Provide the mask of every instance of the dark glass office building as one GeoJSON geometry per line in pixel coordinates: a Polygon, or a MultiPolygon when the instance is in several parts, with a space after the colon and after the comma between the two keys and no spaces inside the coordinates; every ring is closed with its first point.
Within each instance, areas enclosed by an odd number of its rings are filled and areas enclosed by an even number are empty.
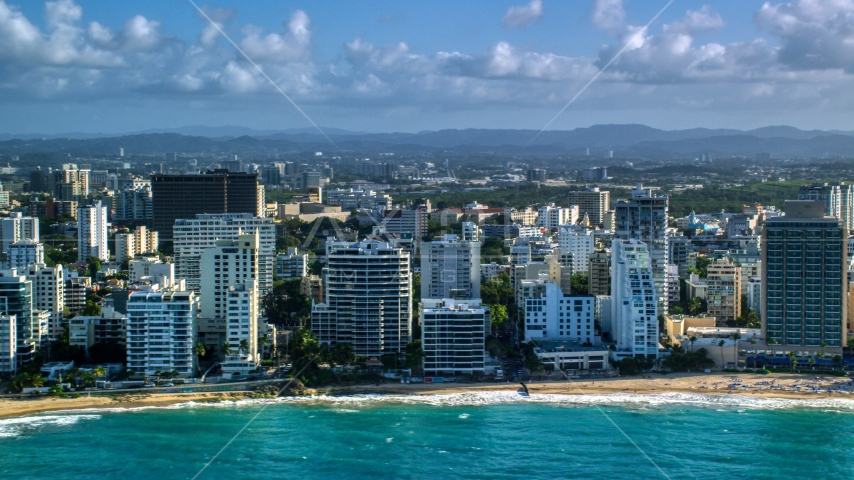
{"type": "Polygon", "coordinates": [[[151,180],[153,203],[153,230],[157,231],[161,242],[171,242],[174,223],[176,219],[194,218],[198,214],[247,213],[256,216],[263,216],[264,201],[263,194],[259,189],[257,174],[252,174],[241,172],[232,172],[225,169],[219,169],[214,171],[196,175],[192,174],[171,175],[161,174],[152,175],[151,180]]]}

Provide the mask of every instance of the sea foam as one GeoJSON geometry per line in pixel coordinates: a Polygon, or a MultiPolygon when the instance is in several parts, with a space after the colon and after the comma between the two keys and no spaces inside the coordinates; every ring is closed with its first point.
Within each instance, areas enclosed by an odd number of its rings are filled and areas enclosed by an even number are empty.
{"type": "Polygon", "coordinates": [[[333,395],[317,395],[297,397],[280,397],[273,399],[252,399],[206,403],[189,402],[173,405],[168,408],[190,408],[203,407],[226,408],[279,404],[298,405],[327,405],[342,413],[353,413],[356,409],[387,404],[447,406],[484,406],[506,404],[551,404],[557,406],[657,406],[678,405],[731,409],[742,412],[746,409],[782,409],[815,408],[826,410],[854,412],[854,399],[830,398],[791,399],[737,395],[708,395],[688,393],[632,394],[619,393],[613,394],[533,394],[524,397],[515,392],[485,392],[474,391],[446,394],[409,395],[391,394],[364,394],[337,396],[333,395]]]}
{"type": "Polygon", "coordinates": [[[216,402],[186,402],[165,406],[149,406],[126,408],[96,408],[55,412],[70,414],[62,416],[39,416],[0,420],[0,436],[16,436],[27,429],[47,425],[71,425],[83,419],[94,419],[101,418],[96,414],[140,412],[151,410],[174,410],[192,408],[243,408],[279,405],[312,406],[328,406],[343,415],[357,413],[361,409],[390,405],[427,405],[439,407],[481,407],[506,404],[542,404],[560,407],[619,407],[639,409],[682,405],[741,413],[750,410],[818,409],[825,411],[854,413],[854,399],[838,398],[815,398],[793,399],[737,395],[708,395],[693,393],[631,394],[627,393],[574,395],[570,394],[532,394],[526,397],[514,391],[472,391],[446,394],[388,394],[318,395],[261,399],[227,400],[216,402]],[[72,412],[85,414],[71,416],[72,412]]]}
{"type": "Polygon", "coordinates": [[[101,415],[84,414],[86,415],[44,415],[23,417],[4,419],[0,419],[0,438],[5,437],[16,437],[28,432],[38,430],[44,427],[53,426],[61,427],[74,425],[83,420],[96,420],[101,418],[101,415]]]}

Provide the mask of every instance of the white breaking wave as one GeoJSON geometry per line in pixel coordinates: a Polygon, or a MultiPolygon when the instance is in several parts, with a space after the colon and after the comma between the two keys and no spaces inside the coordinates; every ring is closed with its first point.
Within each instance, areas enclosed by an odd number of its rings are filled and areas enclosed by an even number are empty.
{"type": "Polygon", "coordinates": [[[515,392],[474,392],[422,395],[364,394],[343,396],[321,395],[298,397],[281,397],[273,399],[251,399],[210,403],[188,402],[171,406],[170,408],[216,407],[223,408],[258,405],[267,403],[297,405],[326,405],[336,408],[339,413],[355,413],[355,409],[388,404],[447,406],[484,406],[504,404],[548,404],[559,406],[611,405],[616,406],[653,406],[680,405],[717,408],[750,409],[781,409],[818,408],[826,410],[854,412],[854,399],[830,398],[792,399],[735,395],[708,395],[687,393],[635,394],[587,394],[581,395],[559,394],[534,394],[522,396],[515,392]]]}
{"type": "Polygon", "coordinates": [[[83,420],[96,420],[101,418],[101,415],[42,415],[38,416],[34,416],[4,419],[0,419],[0,438],[5,437],[16,437],[28,432],[37,430],[47,426],[67,426],[74,425],[83,420]]]}
{"type": "MultiPolygon", "coordinates": [[[[18,435],[25,431],[47,425],[72,425],[81,420],[98,419],[97,413],[118,413],[141,412],[151,410],[175,410],[189,408],[234,408],[259,406],[267,404],[313,406],[327,406],[342,414],[358,413],[360,409],[393,404],[408,405],[455,406],[485,406],[507,404],[531,404],[552,405],[560,407],[611,406],[631,408],[660,407],[681,405],[715,409],[719,411],[733,410],[740,413],[749,410],[818,409],[830,412],[854,413],[854,399],[838,398],[818,398],[792,399],[738,395],[709,395],[690,393],[632,394],[627,393],[574,395],[570,394],[534,394],[523,396],[514,391],[472,391],[460,393],[420,395],[382,394],[363,394],[339,396],[329,395],[317,395],[297,397],[280,397],[272,399],[252,399],[212,402],[187,402],[164,406],[151,406],[124,408],[96,408],[68,411],[69,415],[24,417],[4,420],[0,420],[0,437],[18,435]],[[69,412],[86,413],[81,415],[73,415],[69,412]]],[[[460,419],[468,418],[468,414],[461,414],[460,419]]]]}

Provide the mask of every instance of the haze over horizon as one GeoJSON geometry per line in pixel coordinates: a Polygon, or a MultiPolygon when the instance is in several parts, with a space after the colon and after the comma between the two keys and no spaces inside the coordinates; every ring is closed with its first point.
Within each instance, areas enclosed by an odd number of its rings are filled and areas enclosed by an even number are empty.
{"type": "MultiPolygon", "coordinates": [[[[676,1],[646,30],[641,29],[667,2],[600,0],[588,2],[511,1],[454,3],[447,1],[421,5],[390,2],[352,2],[332,8],[314,2],[294,1],[285,6],[268,0],[244,4],[229,0],[200,6],[318,125],[364,132],[407,132],[460,128],[540,129],[629,41],[627,49],[549,129],[566,130],[598,124],[641,124],[668,130],[699,127],[749,129],[773,125],[790,125],[801,129],[854,130],[850,116],[854,45],[849,35],[854,25],[854,0],[818,2],[812,0],[728,2],[714,5],[692,0],[676,1]]],[[[0,102],[7,114],[0,120],[0,132],[29,133],[101,132],[109,134],[195,125],[238,125],[265,131],[312,126],[189,4],[182,1],[134,3],[61,0],[17,5],[0,0],[0,102]]]]}

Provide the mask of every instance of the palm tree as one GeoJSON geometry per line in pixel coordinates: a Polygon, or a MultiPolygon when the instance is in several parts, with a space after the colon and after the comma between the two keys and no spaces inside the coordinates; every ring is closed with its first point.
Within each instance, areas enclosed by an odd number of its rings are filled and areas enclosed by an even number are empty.
{"type": "Polygon", "coordinates": [[[84,386],[94,384],[95,378],[95,377],[92,373],[88,372],[84,372],[81,376],[82,382],[84,386]]]}
{"type": "Polygon", "coordinates": [[[798,364],[798,362],[794,352],[789,352],[789,357],[792,368],[792,372],[794,373],[796,368],[798,364]]]}
{"type": "Polygon", "coordinates": [[[227,340],[225,341],[224,341],[222,345],[223,349],[223,355],[228,356],[232,354],[232,350],[231,349],[230,344],[227,340]]]}
{"type": "Polygon", "coordinates": [[[811,369],[814,369],[814,365],[816,360],[815,359],[814,357],[810,357],[808,360],[809,366],[810,364],[811,369]]]}
{"type": "Polygon", "coordinates": [[[723,349],[724,344],[725,346],[725,342],[724,340],[720,340],[718,343],[718,345],[720,348],[721,352],[722,370],[725,369],[725,363],[723,349]]]}
{"type": "Polygon", "coordinates": [[[100,378],[105,376],[107,372],[106,371],[103,367],[96,367],[92,372],[94,376],[100,378]]]}
{"type": "Polygon", "coordinates": [[[741,339],[741,335],[738,331],[733,334],[733,338],[735,342],[734,349],[734,361],[736,369],[738,369],[739,364],[738,359],[738,352],[739,340],[741,339]]]}
{"type": "MultiPolygon", "coordinates": [[[[270,344],[270,340],[268,336],[264,335],[259,338],[259,343],[262,347],[266,347],[270,344]]],[[[270,356],[272,357],[271,353],[270,356]]]]}
{"type": "Polygon", "coordinates": [[[37,374],[32,376],[31,375],[29,382],[31,386],[37,388],[43,386],[46,381],[46,380],[41,374],[37,374]]]}
{"type": "MultiPolygon", "coordinates": [[[[201,342],[197,342],[197,343],[194,347],[194,353],[199,359],[199,360],[206,354],[206,350],[205,345],[201,342]]],[[[201,367],[198,361],[197,364],[197,368],[201,376],[201,367]]]]}
{"type": "Polygon", "coordinates": [[[843,363],[843,359],[842,355],[838,354],[834,354],[832,358],[832,360],[835,365],[839,365],[843,363]]]}
{"type": "Polygon", "coordinates": [[[697,337],[696,335],[692,335],[689,339],[689,340],[691,344],[691,348],[692,354],[694,351],[694,344],[698,338],[697,337]]]}
{"type": "Polygon", "coordinates": [[[239,341],[238,353],[248,354],[250,347],[248,340],[244,339],[243,339],[239,341]]]}
{"type": "Polygon", "coordinates": [[[689,300],[688,305],[688,310],[690,314],[694,315],[698,313],[702,308],[702,300],[698,297],[694,297],[689,300]]]}

